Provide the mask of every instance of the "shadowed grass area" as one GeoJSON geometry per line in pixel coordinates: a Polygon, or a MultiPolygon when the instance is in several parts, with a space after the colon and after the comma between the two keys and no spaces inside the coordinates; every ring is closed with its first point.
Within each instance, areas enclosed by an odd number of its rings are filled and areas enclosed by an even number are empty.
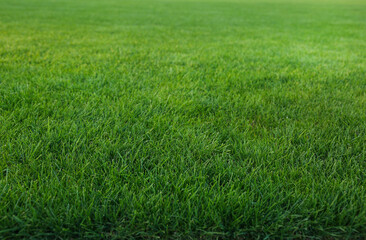
{"type": "Polygon", "coordinates": [[[167,0],[59,0],[0,0],[0,238],[88,238],[101,239],[147,238],[204,239],[229,238],[366,238],[366,2],[353,0],[322,0],[318,1],[282,0],[265,1],[243,0],[228,1],[210,0],[189,1],[167,0]]]}

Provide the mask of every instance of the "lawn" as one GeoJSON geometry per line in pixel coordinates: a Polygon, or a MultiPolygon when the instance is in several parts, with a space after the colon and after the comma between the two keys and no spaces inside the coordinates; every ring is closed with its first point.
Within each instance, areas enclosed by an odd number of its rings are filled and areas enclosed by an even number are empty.
{"type": "Polygon", "coordinates": [[[366,238],[366,0],[76,0],[0,0],[0,238],[73,239],[77,238],[108,239],[146,238],[181,239],[229,239],[296,238],[301,239],[366,238]]]}

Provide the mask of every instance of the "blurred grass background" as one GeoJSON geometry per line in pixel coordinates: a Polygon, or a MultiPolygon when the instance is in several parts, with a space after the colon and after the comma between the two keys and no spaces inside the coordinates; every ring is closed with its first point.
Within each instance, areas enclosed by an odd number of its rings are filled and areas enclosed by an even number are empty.
{"type": "Polygon", "coordinates": [[[0,0],[0,237],[5,239],[24,238],[104,238],[113,239],[136,238],[298,238],[366,238],[365,146],[366,140],[366,2],[339,0],[304,1],[286,0],[261,1],[243,0],[228,1],[126,0],[87,1],[83,0],[0,0]]]}

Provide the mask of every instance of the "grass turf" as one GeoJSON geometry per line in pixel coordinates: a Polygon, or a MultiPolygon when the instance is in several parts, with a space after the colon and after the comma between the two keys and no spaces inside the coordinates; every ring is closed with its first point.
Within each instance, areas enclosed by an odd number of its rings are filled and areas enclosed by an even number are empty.
{"type": "Polygon", "coordinates": [[[366,238],[366,40],[366,2],[354,0],[277,0],[269,1],[235,0],[225,1],[209,0],[189,1],[169,0],[107,1],[89,0],[0,0],[0,237],[12,239],[24,237],[49,238],[222,238],[366,238]]]}

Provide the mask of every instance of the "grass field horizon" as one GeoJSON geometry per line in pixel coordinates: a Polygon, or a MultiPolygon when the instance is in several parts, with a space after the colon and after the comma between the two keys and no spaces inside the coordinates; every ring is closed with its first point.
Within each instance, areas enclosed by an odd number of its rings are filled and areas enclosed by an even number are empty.
{"type": "Polygon", "coordinates": [[[79,238],[104,239],[158,238],[169,239],[366,239],[366,2],[359,0],[259,0],[186,0],[102,0],[0,0],[0,238],[71,239],[79,238]]]}

